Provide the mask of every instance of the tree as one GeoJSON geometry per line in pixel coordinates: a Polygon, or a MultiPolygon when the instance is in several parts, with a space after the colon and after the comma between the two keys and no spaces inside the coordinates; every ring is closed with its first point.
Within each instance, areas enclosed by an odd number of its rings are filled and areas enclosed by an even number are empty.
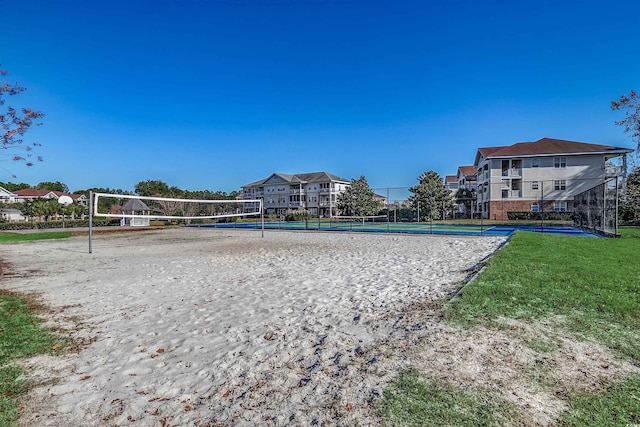
{"type": "Polygon", "coordinates": [[[370,187],[365,177],[361,176],[358,180],[352,178],[349,187],[342,193],[338,195],[336,206],[342,215],[353,216],[367,216],[376,215],[382,207],[379,201],[376,200],[373,191],[370,187]]]}
{"type": "Polygon", "coordinates": [[[625,110],[625,118],[615,122],[616,125],[623,126],[625,131],[630,137],[632,141],[636,144],[638,149],[640,149],[640,98],[634,90],[631,90],[628,96],[622,95],[619,100],[611,102],[611,109],[615,111],[621,110],[625,110]]]}
{"type": "Polygon", "coordinates": [[[429,171],[422,173],[418,180],[418,185],[410,188],[409,191],[414,194],[409,197],[410,203],[416,211],[420,211],[418,220],[425,217],[431,219],[444,218],[446,212],[453,208],[453,203],[450,192],[446,187],[443,180],[436,171],[429,171]]]}
{"type": "Polygon", "coordinates": [[[60,205],[56,199],[46,199],[38,198],[30,201],[25,201],[21,209],[22,214],[27,217],[44,219],[45,220],[49,220],[51,216],[52,216],[58,213],[60,209],[60,205]]]}
{"type": "Polygon", "coordinates": [[[86,207],[78,203],[75,203],[75,202],[70,205],[63,208],[64,209],[63,211],[66,215],[70,215],[73,219],[82,217],[82,215],[88,214],[88,207],[86,207]]]}
{"type": "Polygon", "coordinates": [[[41,190],[56,191],[69,194],[69,189],[67,185],[58,181],[55,182],[41,182],[37,184],[35,188],[41,190]]]}
{"type": "Polygon", "coordinates": [[[142,181],[135,185],[135,191],[137,195],[143,196],[170,197],[169,191],[169,187],[165,182],[157,180],[149,180],[145,181],[142,181]]]}
{"type": "MultiPolygon", "coordinates": [[[[123,198],[100,197],[98,200],[98,212],[105,213],[105,212],[114,213],[120,213],[120,207],[127,201],[123,198]]],[[[82,194],[89,199],[90,193],[118,194],[119,195],[133,195],[133,192],[121,189],[101,188],[94,187],[86,189],[74,191],[74,194],[82,194]]]]}
{"type": "Polygon", "coordinates": [[[626,223],[640,223],[640,167],[636,167],[627,177],[626,182],[626,188],[624,200],[620,203],[620,219],[626,223]]]}
{"type": "Polygon", "coordinates": [[[0,187],[4,188],[9,191],[13,192],[24,189],[28,189],[32,187],[29,184],[25,183],[20,183],[18,184],[10,182],[3,183],[5,182],[0,182],[0,187]]]}
{"type": "MultiPolygon", "coordinates": [[[[12,96],[20,94],[27,89],[16,83],[11,83],[3,79],[0,83],[0,148],[6,150],[10,153],[12,160],[24,162],[26,166],[32,166],[33,148],[41,145],[35,142],[30,145],[23,145],[23,137],[32,125],[41,126],[40,119],[45,116],[41,111],[33,110],[29,107],[16,108],[9,106],[5,108],[5,95],[12,96]],[[17,154],[20,150],[24,150],[26,154],[17,154]]],[[[9,73],[0,67],[0,76],[5,76],[9,73]]],[[[42,161],[42,156],[37,156],[37,161],[42,161]]]]}

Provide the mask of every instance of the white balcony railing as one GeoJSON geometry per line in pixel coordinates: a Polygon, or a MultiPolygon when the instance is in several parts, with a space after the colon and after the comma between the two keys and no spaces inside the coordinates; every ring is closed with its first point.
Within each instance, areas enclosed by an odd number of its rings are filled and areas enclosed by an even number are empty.
{"type": "Polygon", "coordinates": [[[609,166],[605,167],[605,176],[608,177],[612,177],[619,176],[623,175],[623,171],[624,171],[622,166],[609,166]]]}
{"type": "Polygon", "coordinates": [[[522,196],[522,191],[520,190],[503,190],[502,193],[502,197],[505,198],[521,198],[522,196]]]}
{"type": "Polygon", "coordinates": [[[522,176],[522,170],[519,168],[511,168],[502,171],[502,175],[503,177],[507,177],[518,178],[522,176]]]}

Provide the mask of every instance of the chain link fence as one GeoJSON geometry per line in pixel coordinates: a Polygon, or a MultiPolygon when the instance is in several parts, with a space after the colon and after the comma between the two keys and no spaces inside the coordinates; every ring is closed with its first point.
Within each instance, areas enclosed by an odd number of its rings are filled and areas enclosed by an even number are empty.
{"type": "Polygon", "coordinates": [[[436,200],[421,206],[420,203],[410,203],[410,187],[378,187],[373,189],[375,194],[383,201],[384,208],[383,213],[389,216],[389,222],[425,222],[446,220],[463,223],[478,224],[531,225],[543,228],[547,226],[558,226],[575,227],[603,234],[617,234],[618,222],[618,202],[623,187],[621,178],[615,177],[604,180],[588,178],[568,179],[535,180],[507,179],[459,188],[451,188],[450,200],[436,200]]]}
{"type": "Polygon", "coordinates": [[[621,189],[621,183],[619,178],[615,177],[578,194],[574,198],[574,213],[573,211],[574,224],[576,227],[597,232],[606,235],[618,235],[618,206],[621,189]]]}

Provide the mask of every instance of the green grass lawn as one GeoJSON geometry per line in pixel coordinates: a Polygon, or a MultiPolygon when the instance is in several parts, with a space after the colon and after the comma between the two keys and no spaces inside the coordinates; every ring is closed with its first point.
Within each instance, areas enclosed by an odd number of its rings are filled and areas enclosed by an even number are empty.
{"type": "Polygon", "coordinates": [[[0,290],[0,426],[12,426],[17,425],[18,409],[19,401],[28,391],[31,385],[20,377],[25,373],[23,369],[15,364],[17,360],[40,354],[63,351],[67,346],[67,341],[41,326],[41,321],[34,313],[45,309],[28,296],[21,296],[5,291],[0,290]]]}
{"type": "MultiPolygon", "coordinates": [[[[620,230],[622,237],[615,239],[600,239],[521,232],[517,232],[506,246],[490,260],[489,266],[463,290],[462,295],[445,305],[445,320],[465,328],[473,328],[480,325],[490,328],[504,328],[506,318],[534,324],[538,320],[554,321],[561,330],[579,340],[588,339],[597,341],[610,349],[621,358],[640,367],[640,269],[638,261],[640,250],[640,228],[624,228],[620,230]]],[[[470,403],[462,404],[466,410],[473,408],[476,400],[484,401],[490,398],[482,395],[471,395],[465,390],[446,390],[440,385],[423,381],[414,373],[409,380],[403,376],[386,391],[380,405],[381,410],[390,425],[501,425],[499,421],[507,412],[490,407],[481,410],[496,414],[492,418],[466,422],[451,421],[442,415],[423,423],[419,416],[408,421],[400,414],[420,413],[426,405],[434,406],[443,405],[456,393],[466,396],[470,403]],[[410,380],[414,386],[403,386],[410,380]]],[[[561,415],[560,426],[610,426],[640,424],[640,376],[631,376],[594,393],[570,393],[565,397],[570,409],[561,415]]]]}
{"type": "Polygon", "coordinates": [[[391,386],[384,391],[384,395],[379,405],[379,409],[386,415],[387,424],[394,426],[497,426],[504,424],[507,418],[514,419],[510,405],[496,400],[488,396],[423,380],[417,372],[407,372],[398,377],[391,386]]]}
{"type": "Polygon", "coordinates": [[[70,232],[61,231],[63,232],[45,232],[23,233],[0,233],[0,244],[5,243],[14,243],[26,241],[42,240],[51,239],[61,239],[70,237],[74,234],[70,232]]]}

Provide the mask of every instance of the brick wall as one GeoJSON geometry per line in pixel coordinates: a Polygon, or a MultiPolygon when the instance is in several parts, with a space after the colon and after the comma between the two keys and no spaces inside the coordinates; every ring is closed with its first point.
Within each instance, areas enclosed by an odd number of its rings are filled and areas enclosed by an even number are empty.
{"type": "MultiPolygon", "coordinates": [[[[490,202],[488,219],[507,220],[507,216],[508,212],[516,212],[514,211],[522,212],[531,210],[531,205],[536,201],[532,200],[506,200],[502,201],[492,201],[490,202]]],[[[556,200],[544,200],[544,212],[553,211],[556,200]]],[[[573,201],[561,200],[567,202],[567,209],[570,210],[573,208],[573,201]]],[[[539,207],[542,211],[542,206],[539,207]]]]}

